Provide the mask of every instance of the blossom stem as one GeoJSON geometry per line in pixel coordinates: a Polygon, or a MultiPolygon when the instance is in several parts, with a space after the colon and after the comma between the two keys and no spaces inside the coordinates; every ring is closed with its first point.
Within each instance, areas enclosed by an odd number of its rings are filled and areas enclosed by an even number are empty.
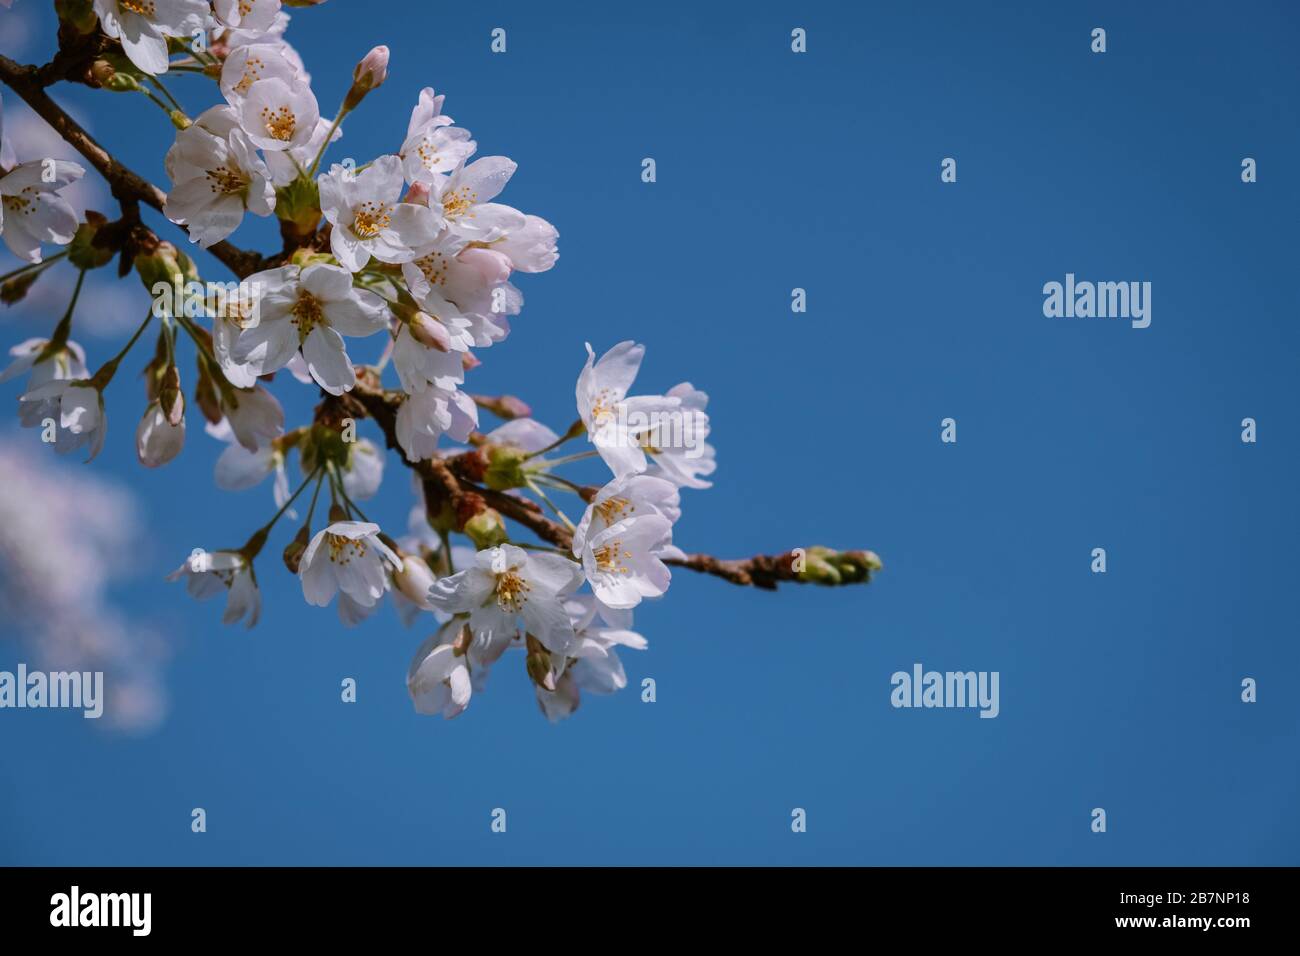
{"type": "MultiPolygon", "coordinates": [[[[543,462],[548,469],[597,456],[599,452],[593,449],[579,453],[543,462]]],[[[534,457],[530,454],[529,458],[534,457]]]]}
{"type": "Polygon", "coordinates": [[[317,174],[320,162],[334,134],[337,130],[343,119],[349,111],[346,107],[341,106],[332,123],[325,137],[317,154],[312,163],[308,174],[309,178],[313,177],[317,174]]]}
{"type": "Polygon", "coordinates": [[[539,473],[533,478],[540,483],[550,485],[579,495],[580,497],[584,495],[584,489],[576,483],[560,476],[547,473],[539,473]]]}
{"type": "Polygon", "coordinates": [[[145,319],[136,330],[130,339],[119,353],[103,365],[92,377],[92,381],[101,392],[113,378],[120,363],[134,345],[154,317],[151,309],[147,314],[145,319]]]}
{"type": "MultiPolygon", "coordinates": [[[[565,434],[552,443],[545,447],[526,456],[524,460],[528,460],[545,454],[559,447],[578,435],[582,434],[586,431],[584,423],[580,420],[574,422],[565,434]]],[[[561,459],[562,462],[567,459],[561,459]]]]}
{"type": "Polygon", "coordinates": [[[170,92],[160,79],[156,77],[149,77],[149,82],[158,89],[175,110],[184,113],[184,109],[181,105],[170,92]]]}
{"type": "Polygon", "coordinates": [[[29,263],[0,276],[0,284],[7,281],[33,271],[42,271],[68,255],[66,248],[65,250],[35,263],[29,263]]]}
{"type": "Polygon", "coordinates": [[[575,530],[575,526],[565,513],[558,508],[549,498],[536,482],[530,478],[526,478],[527,485],[556,515],[563,523],[572,534],[575,530]]]}
{"type": "Polygon", "coordinates": [[[289,508],[305,488],[322,469],[319,465],[312,473],[308,475],[270,520],[257,534],[267,535],[279,519],[289,508]]]}
{"type": "Polygon", "coordinates": [[[447,530],[443,529],[438,531],[443,553],[446,563],[448,571],[448,575],[454,574],[455,572],[451,551],[450,539],[447,530]]]}
{"type": "Polygon", "coordinates": [[[85,277],[85,270],[79,270],[72,297],[65,313],[56,327],[46,348],[59,349],[65,345],[69,337],[71,328],[71,322],[75,306],[78,300],[85,277]]]}
{"type": "Polygon", "coordinates": [[[337,465],[334,465],[333,471],[338,483],[339,492],[345,504],[350,511],[355,513],[363,521],[370,521],[361,510],[351,499],[348,495],[344,485],[342,476],[338,469],[337,465]]]}
{"type": "Polygon", "coordinates": [[[306,518],[305,526],[309,527],[312,519],[317,502],[324,477],[319,467],[312,473],[316,478],[316,484],[306,518]]]}

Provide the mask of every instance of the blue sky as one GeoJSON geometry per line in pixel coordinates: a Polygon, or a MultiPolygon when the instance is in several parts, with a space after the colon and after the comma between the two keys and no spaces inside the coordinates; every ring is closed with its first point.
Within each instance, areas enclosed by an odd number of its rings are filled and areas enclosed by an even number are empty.
{"type": "MultiPolygon", "coordinates": [[[[819,544],[876,549],[886,568],[868,588],[752,592],[679,571],[668,597],[637,612],[650,650],[622,655],[633,685],[653,676],[659,699],[587,697],[575,718],[552,727],[537,712],[520,659],[500,667],[464,716],[450,723],[413,713],[403,681],[421,630],[404,631],[389,608],[353,631],[303,603],[296,580],[265,561],[263,624],[233,631],[162,578],[194,548],[238,543],[270,514],[267,488],[228,496],[211,483],[219,446],[193,427],[183,459],[155,473],[137,467],[130,438],[144,400],[125,374],[109,389],[109,447],[91,467],[140,497],[144,542],[114,600],[171,643],[168,720],[150,736],[107,736],[72,712],[0,711],[0,862],[30,864],[1298,864],[1297,652],[1293,584],[1297,569],[1296,256],[1297,14],[1289,3],[1173,4],[752,4],[369,6],[337,0],[296,15],[288,36],[305,57],[324,111],[344,94],[353,63],[376,42],[392,48],[390,79],[348,122],[332,157],[365,160],[398,146],[419,87],[433,85],[487,154],[509,154],[520,166],[502,199],[559,227],[561,259],[552,273],[522,278],[525,313],[469,380],[477,392],[515,391],[558,430],[573,419],[573,385],[585,352],[634,337],[649,348],[639,385],[658,391],[685,379],[708,392],[720,467],[712,490],[686,493],[677,543],[730,556],[819,544]],[[1001,714],[891,708],[890,675],[919,661],[929,669],[1000,671],[1001,714]],[[1044,318],[1041,287],[1070,271],[1081,279],[1152,282],[1152,324],[1044,318]],[[808,54],[789,52],[794,26],[808,29],[808,54]],[[358,680],[358,703],[339,703],[342,678],[358,680]],[[490,54],[489,32],[507,29],[508,53],[490,54]],[[807,289],[808,313],[791,314],[791,288],[807,289]],[[208,811],[208,833],[190,833],[192,807],[208,811]],[[957,158],[958,182],[939,182],[942,158],[957,158]],[[942,418],[957,419],[958,443],[940,443],[942,418]],[[1089,573],[1094,547],[1107,549],[1108,573],[1089,573]],[[1240,702],[1240,681],[1258,680],[1258,703],[1240,702]],[[1108,832],[1090,832],[1091,808],[1106,808],[1108,832]],[[1239,441],[1245,416],[1258,420],[1258,443],[1239,441]],[[507,833],[489,832],[494,807],[508,810],[507,833]],[[1245,156],[1258,160],[1259,182],[1240,182],[1245,156]],[[1107,29],[1107,53],[1088,50],[1095,26],[1107,29]],[[790,832],[793,807],[808,811],[807,833],[790,832]],[[657,160],[657,183],[640,182],[645,156],[657,160]]],[[[54,89],[125,162],[160,183],[169,128],[145,99],[54,89]]],[[[403,528],[410,501],[405,471],[391,458],[384,490],[366,512],[387,527],[403,528]]],[[[54,46],[47,5],[17,0],[30,28],[21,59],[43,62],[54,46]]],[[[203,80],[179,77],[170,85],[194,114],[218,99],[203,80]]],[[[54,323],[28,311],[3,317],[14,342],[54,323]]],[[[256,222],[235,240],[272,249],[274,226],[256,222]]],[[[278,381],[292,422],[314,397],[278,381]]],[[[86,333],[93,366],[115,351],[114,338],[86,333]]],[[[3,643],[0,669],[25,659],[22,644],[3,643]]],[[[132,326],[89,305],[86,322],[132,326]]]]}

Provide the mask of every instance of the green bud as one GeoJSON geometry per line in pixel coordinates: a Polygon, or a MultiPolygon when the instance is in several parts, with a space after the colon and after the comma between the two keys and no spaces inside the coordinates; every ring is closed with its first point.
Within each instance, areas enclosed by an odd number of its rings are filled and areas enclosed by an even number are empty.
{"type": "Polygon", "coordinates": [[[488,467],[484,480],[487,487],[500,491],[523,487],[527,484],[527,478],[523,470],[523,465],[529,454],[518,447],[510,445],[492,445],[487,449],[488,467]]]}
{"type": "Polygon", "coordinates": [[[102,83],[102,88],[114,92],[139,92],[143,89],[137,80],[128,73],[114,73],[102,83]]]}
{"type": "Polygon", "coordinates": [[[74,265],[83,270],[95,269],[106,265],[111,261],[116,253],[115,249],[95,245],[94,240],[100,227],[106,222],[105,217],[93,211],[86,211],[86,221],[79,226],[68,249],[68,259],[74,265]]]}
{"type": "Polygon", "coordinates": [[[275,213],[278,218],[291,226],[294,233],[301,237],[306,237],[313,234],[321,217],[319,193],[316,183],[305,176],[299,176],[287,185],[276,189],[276,200],[275,213]]]}
{"type": "Polygon", "coordinates": [[[463,531],[473,542],[478,551],[498,546],[508,541],[507,530],[499,513],[490,508],[486,508],[465,523],[463,531]]]}

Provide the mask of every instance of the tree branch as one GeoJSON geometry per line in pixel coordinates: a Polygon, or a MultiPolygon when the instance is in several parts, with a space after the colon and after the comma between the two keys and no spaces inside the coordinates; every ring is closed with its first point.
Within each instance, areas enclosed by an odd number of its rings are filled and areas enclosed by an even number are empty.
{"type": "MultiPolygon", "coordinates": [[[[157,187],[118,161],[45,93],[41,70],[34,66],[23,66],[0,54],[0,78],[92,165],[101,173],[110,186],[115,197],[122,202],[141,202],[161,212],[167,195],[157,187]]],[[[262,258],[259,254],[242,250],[223,240],[207,249],[241,279],[260,269],[262,258]]]]}
{"type": "MultiPolygon", "coordinates": [[[[878,557],[871,551],[834,552],[827,549],[811,548],[802,556],[792,551],[776,555],[760,555],[744,559],[722,559],[706,554],[689,554],[682,558],[668,558],[667,564],[718,577],[737,585],[775,591],[779,582],[834,584],[864,583],[882,566],[878,557]],[[804,571],[794,570],[801,557],[804,563],[804,571]]],[[[435,514],[443,501],[461,518],[460,525],[485,505],[525,527],[544,540],[566,551],[572,547],[572,534],[564,526],[549,518],[538,505],[527,499],[486,488],[474,481],[476,451],[447,459],[435,459],[410,465],[424,481],[426,500],[435,514]]],[[[384,433],[388,447],[404,457],[396,436],[397,397],[385,391],[373,376],[362,374],[350,394],[384,433]]]]}

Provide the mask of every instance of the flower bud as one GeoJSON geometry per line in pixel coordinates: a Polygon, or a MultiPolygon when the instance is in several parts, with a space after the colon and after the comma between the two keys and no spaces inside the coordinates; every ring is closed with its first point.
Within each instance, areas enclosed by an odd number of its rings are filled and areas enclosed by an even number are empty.
{"type": "Polygon", "coordinates": [[[491,397],[475,396],[476,404],[505,420],[529,417],[533,414],[530,406],[515,396],[509,394],[491,397]]]}
{"type": "Polygon", "coordinates": [[[379,87],[386,80],[389,58],[389,49],[382,45],[373,48],[357,65],[354,71],[353,83],[343,103],[343,110],[348,111],[355,109],[368,92],[379,87]]]}
{"type": "Polygon", "coordinates": [[[304,524],[294,538],[284,549],[282,555],[285,566],[293,575],[298,573],[302,557],[309,543],[311,535],[309,526],[304,524]]]}
{"type": "Polygon", "coordinates": [[[178,427],[184,420],[185,403],[178,368],[172,363],[163,374],[158,399],[162,411],[170,425],[178,427]]]}
{"type": "Polygon", "coordinates": [[[412,337],[422,344],[442,352],[450,351],[451,341],[450,334],[442,323],[422,311],[416,311],[410,320],[409,326],[412,337]]]}
{"type": "Polygon", "coordinates": [[[484,550],[508,542],[507,530],[499,513],[492,508],[485,508],[464,523],[463,531],[473,542],[477,550],[484,550]]]}
{"type": "Polygon", "coordinates": [[[111,63],[103,59],[96,59],[90,69],[90,76],[93,82],[101,87],[106,86],[111,79],[115,76],[115,70],[111,63]]]}
{"type": "Polygon", "coordinates": [[[86,213],[86,221],[79,226],[68,249],[68,260],[80,270],[88,270],[98,268],[108,264],[115,255],[115,249],[108,247],[95,245],[94,241],[99,230],[106,222],[106,217],[89,209],[86,213]]]}
{"type": "Polygon", "coordinates": [[[431,196],[431,191],[427,183],[418,182],[411,185],[403,201],[407,203],[422,205],[427,205],[431,196]]]}
{"type": "Polygon", "coordinates": [[[143,89],[134,77],[126,73],[115,73],[102,83],[102,88],[114,92],[138,92],[143,89]]]}
{"type": "Polygon", "coordinates": [[[488,488],[500,491],[523,487],[527,484],[527,477],[523,471],[523,464],[528,458],[528,453],[522,449],[512,445],[492,445],[487,449],[488,467],[484,480],[488,488]]]}
{"type": "Polygon", "coordinates": [[[31,287],[46,270],[42,269],[33,269],[13,277],[0,284],[0,301],[6,305],[11,305],[23,300],[31,287]]]}
{"type": "Polygon", "coordinates": [[[430,590],[436,581],[428,564],[421,558],[411,555],[402,555],[402,568],[393,572],[393,582],[398,591],[409,600],[422,608],[427,609],[431,607],[428,600],[430,590]]]}

